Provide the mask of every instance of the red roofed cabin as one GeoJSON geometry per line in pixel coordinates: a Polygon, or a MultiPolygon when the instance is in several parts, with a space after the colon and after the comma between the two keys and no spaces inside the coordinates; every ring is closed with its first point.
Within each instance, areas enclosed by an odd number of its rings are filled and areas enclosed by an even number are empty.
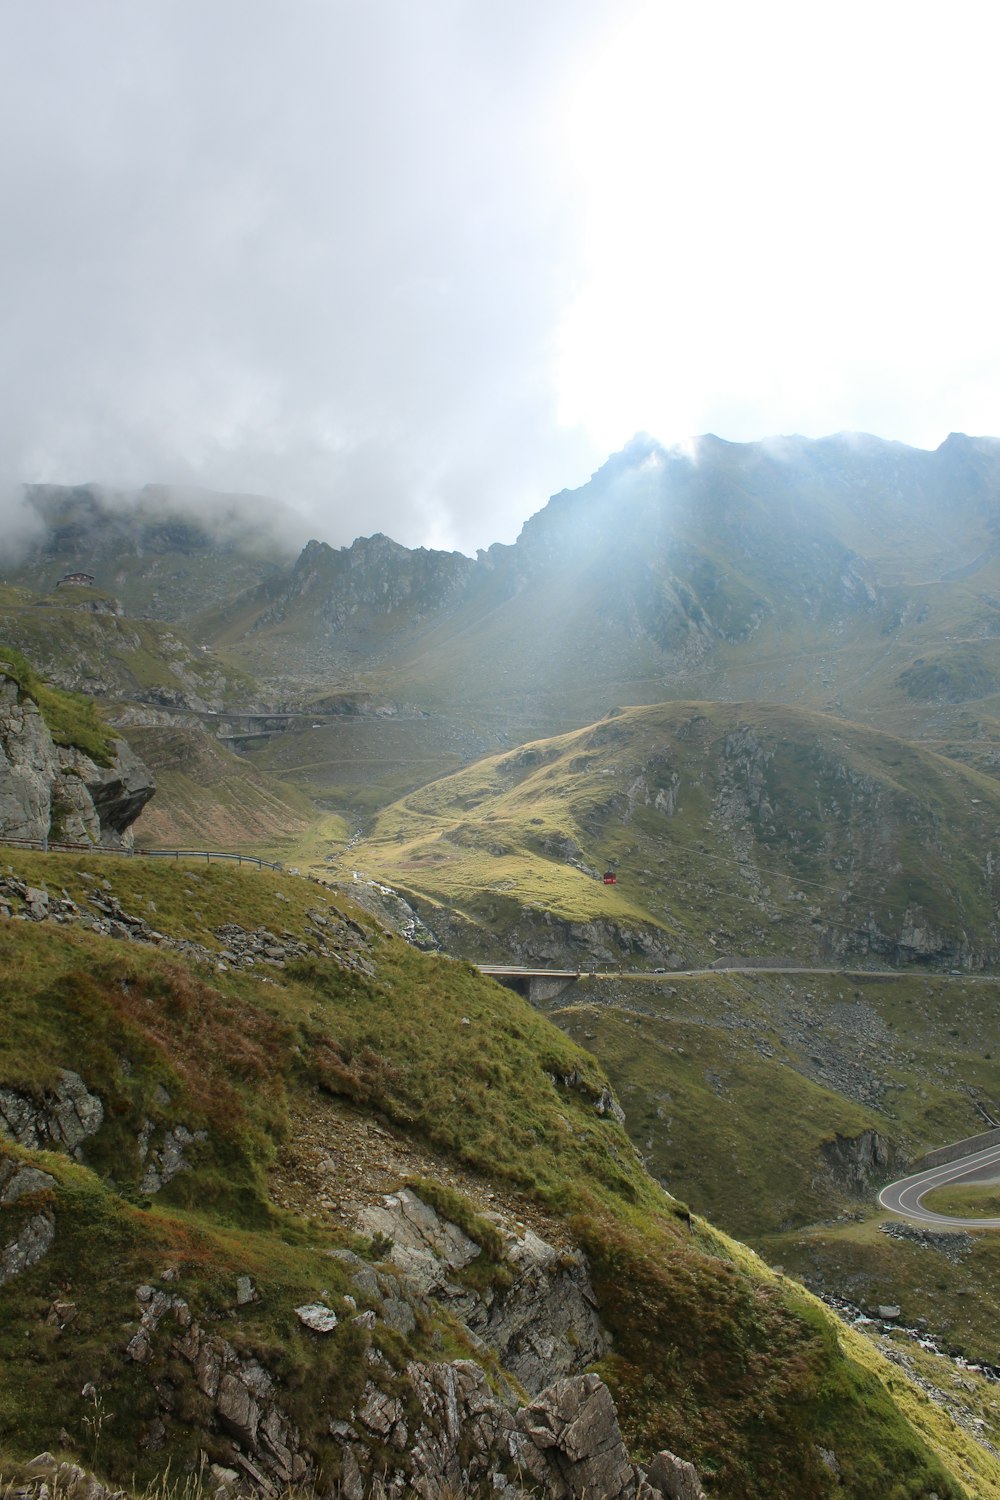
{"type": "Polygon", "coordinates": [[[96,580],[94,576],[84,572],[70,572],[65,575],[58,581],[57,586],[69,585],[89,587],[94,586],[96,580]]]}

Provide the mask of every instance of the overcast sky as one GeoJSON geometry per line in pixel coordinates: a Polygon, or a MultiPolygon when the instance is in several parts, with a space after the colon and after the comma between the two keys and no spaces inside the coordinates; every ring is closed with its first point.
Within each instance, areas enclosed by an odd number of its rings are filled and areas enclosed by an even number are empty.
{"type": "Polygon", "coordinates": [[[997,261],[997,10],[994,4],[877,0],[831,4],[608,0],[0,0],[0,309],[0,494],[22,481],[197,484],[274,495],[302,513],[301,532],[339,544],[380,529],[408,545],[475,547],[509,539],[554,490],[576,485],[640,428],[669,444],[707,430],[732,439],[857,429],[933,448],[952,430],[995,434],[1000,426],[1000,327],[997,261]]]}

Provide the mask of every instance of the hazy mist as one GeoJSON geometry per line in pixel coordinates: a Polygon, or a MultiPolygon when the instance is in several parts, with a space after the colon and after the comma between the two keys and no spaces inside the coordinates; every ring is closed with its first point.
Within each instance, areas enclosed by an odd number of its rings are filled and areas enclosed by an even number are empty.
{"type": "Polygon", "coordinates": [[[553,491],[580,483],[639,427],[668,444],[705,429],[733,438],[864,428],[932,447],[952,428],[987,431],[1000,398],[988,188],[983,78],[993,52],[961,6],[946,31],[893,0],[869,23],[854,3],[830,19],[772,0],[758,8],[709,3],[699,15],[642,0],[510,0],[502,6],[346,0],[145,0],[33,0],[0,13],[2,344],[0,351],[0,495],[8,540],[25,532],[16,500],[18,482],[103,483],[124,491],[151,482],[276,496],[304,518],[289,528],[339,544],[378,529],[409,545],[474,547],[509,539],[553,491]]]}

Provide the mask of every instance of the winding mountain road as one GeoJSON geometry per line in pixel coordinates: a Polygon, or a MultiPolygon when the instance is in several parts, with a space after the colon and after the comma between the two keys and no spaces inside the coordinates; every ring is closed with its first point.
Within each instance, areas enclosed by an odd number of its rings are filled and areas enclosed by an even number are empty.
{"type": "Polygon", "coordinates": [[[1000,1145],[993,1145],[972,1155],[925,1170],[888,1185],[878,1194],[878,1201],[884,1208],[913,1222],[932,1227],[953,1227],[984,1229],[1000,1229],[1000,1218],[963,1218],[934,1213],[922,1206],[922,1198],[934,1188],[957,1182],[990,1182],[1000,1180],[1000,1145]]]}

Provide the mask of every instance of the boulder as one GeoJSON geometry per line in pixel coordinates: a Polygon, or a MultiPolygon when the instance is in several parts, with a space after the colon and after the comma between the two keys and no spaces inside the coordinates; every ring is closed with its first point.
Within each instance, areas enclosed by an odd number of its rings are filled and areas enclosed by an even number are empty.
{"type": "Polygon", "coordinates": [[[637,1475],[625,1449],[612,1396],[598,1376],[591,1374],[557,1381],[517,1414],[516,1431],[527,1441],[518,1448],[525,1467],[552,1500],[615,1500],[636,1495],[637,1475]]]}
{"type": "Polygon", "coordinates": [[[647,1471],[647,1483],[662,1494],[665,1500],[707,1500],[697,1471],[692,1464],[665,1450],[654,1458],[647,1471]]]}

